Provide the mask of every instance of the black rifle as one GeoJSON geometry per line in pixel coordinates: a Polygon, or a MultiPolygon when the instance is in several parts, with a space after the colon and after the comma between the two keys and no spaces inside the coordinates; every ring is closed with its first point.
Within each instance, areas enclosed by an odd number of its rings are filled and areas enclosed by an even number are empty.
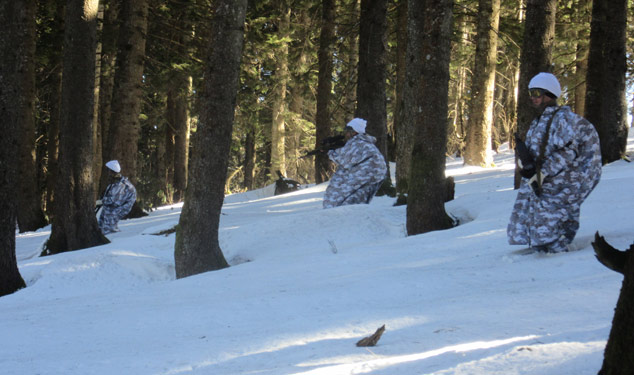
{"type": "Polygon", "coordinates": [[[515,134],[516,149],[515,148],[518,159],[521,161],[522,168],[520,171],[521,175],[526,178],[531,178],[536,172],[536,164],[534,159],[525,143],[520,138],[518,134],[515,134]]]}
{"type": "MultiPolygon", "coordinates": [[[[537,164],[530,152],[524,141],[521,140],[518,134],[515,134],[516,147],[515,147],[517,158],[521,161],[522,167],[519,171],[521,176],[530,180],[537,172],[537,164]]],[[[541,187],[539,181],[536,180],[531,182],[531,187],[537,196],[541,196],[541,187]]]]}
{"type": "Polygon", "coordinates": [[[309,156],[318,154],[318,153],[336,149],[343,147],[346,143],[345,136],[343,135],[335,135],[337,136],[328,137],[324,139],[320,142],[320,147],[308,152],[300,158],[308,157],[309,156]]]}

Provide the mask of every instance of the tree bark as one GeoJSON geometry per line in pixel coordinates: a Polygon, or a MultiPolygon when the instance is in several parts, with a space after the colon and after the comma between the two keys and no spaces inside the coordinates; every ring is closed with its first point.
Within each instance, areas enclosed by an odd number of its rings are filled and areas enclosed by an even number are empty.
{"type": "Polygon", "coordinates": [[[139,115],[141,110],[141,97],[142,91],[148,11],[148,0],[137,0],[133,1],[122,1],[120,15],[121,23],[118,37],[115,76],[112,98],[111,117],[108,132],[108,146],[104,156],[104,161],[115,159],[121,164],[123,173],[135,184],[138,176],[137,165],[138,142],[140,135],[139,115]]]}
{"type": "MultiPolygon", "coordinates": [[[[536,113],[530,106],[530,100],[528,94],[528,83],[538,72],[551,72],[552,52],[555,35],[555,22],[557,6],[557,0],[528,0],[527,5],[523,41],[520,59],[520,72],[518,96],[517,123],[517,131],[523,139],[536,113]]],[[[516,170],[515,177],[515,189],[519,188],[521,177],[516,170]]]]}
{"type": "Polygon", "coordinates": [[[409,171],[411,159],[411,149],[413,142],[411,135],[413,131],[412,123],[409,120],[410,116],[406,112],[409,107],[406,103],[412,94],[411,85],[407,85],[407,61],[410,56],[407,54],[408,34],[408,4],[409,0],[399,0],[397,7],[397,56],[396,67],[397,71],[396,76],[397,81],[396,88],[396,103],[394,112],[394,135],[396,142],[396,168],[395,172],[396,180],[396,187],[399,194],[403,194],[407,193],[409,171]]]}
{"type": "MultiPolygon", "coordinates": [[[[170,124],[173,129],[173,158],[170,167],[173,171],[170,183],[173,187],[173,200],[180,203],[184,198],[188,177],[190,130],[191,122],[189,105],[192,92],[192,78],[189,69],[185,68],[174,69],[170,74],[172,76],[168,100],[172,100],[171,112],[167,117],[172,120],[170,124]]],[[[190,64],[193,27],[191,19],[193,6],[190,2],[170,1],[169,5],[172,10],[171,16],[174,27],[171,37],[174,41],[169,58],[172,65],[185,67],[190,64]]]]}
{"type": "Polygon", "coordinates": [[[192,83],[190,77],[181,75],[178,79],[177,91],[175,100],[174,127],[175,131],[174,158],[174,181],[173,185],[174,191],[173,198],[175,202],[180,202],[183,200],[187,184],[188,174],[188,164],[190,133],[190,121],[188,99],[190,96],[192,83]]]}
{"type": "Polygon", "coordinates": [[[58,170],[59,130],[60,125],[62,77],[64,32],[64,16],[65,0],[52,0],[52,6],[54,10],[54,21],[51,26],[54,31],[51,56],[49,64],[55,66],[50,75],[51,79],[50,84],[50,97],[48,101],[48,105],[50,113],[46,131],[47,139],[47,172],[45,186],[46,184],[46,214],[51,222],[53,215],[53,205],[55,188],[58,170]]]}
{"type": "Polygon", "coordinates": [[[366,132],[377,139],[376,145],[387,160],[387,120],[386,97],[386,66],[387,56],[386,43],[387,21],[387,0],[361,0],[361,10],[359,30],[359,56],[357,86],[357,107],[355,116],[367,120],[366,132]]]}
{"type": "Polygon", "coordinates": [[[20,37],[24,44],[21,48],[22,55],[20,63],[22,67],[17,71],[21,87],[19,99],[20,103],[20,116],[18,134],[20,147],[17,154],[20,172],[17,177],[17,193],[18,205],[17,218],[20,232],[33,231],[43,227],[47,224],[42,208],[42,200],[38,185],[35,151],[36,144],[35,139],[36,134],[35,127],[35,59],[36,37],[36,2],[30,1],[23,4],[19,20],[21,27],[21,33],[20,37]]]}
{"type": "Polygon", "coordinates": [[[420,91],[417,102],[419,111],[414,111],[413,119],[416,130],[410,175],[406,223],[408,234],[414,235],[430,231],[450,228],[453,224],[444,207],[446,195],[445,162],[446,143],[447,135],[449,66],[451,43],[452,10],[453,0],[424,0],[419,2],[410,2],[408,12],[408,21],[423,20],[414,27],[408,27],[409,37],[415,40],[422,40],[419,59],[421,63],[421,74],[414,84],[420,91]],[[413,34],[421,32],[423,36],[413,34]]]}
{"type": "MultiPolygon", "coordinates": [[[[583,27],[576,31],[576,47],[575,68],[574,91],[574,113],[585,115],[587,87],[586,80],[588,65],[588,54],[590,34],[587,28],[583,27]]],[[[591,24],[591,0],[578,0],[577,9],[575,13],[575,21],[579,24],[591,24]]]]}
{"type": "Polygon", "coordinates": [[[121,5],[121,0],[105,0],[104,5],[104,13],[103,32],[101,40],[102,47],[101,54],[100,74],[99,117],[97,123],[100,128],[101,159],[95,171],[95,180],[99,182],[97,190],[98,194],[104,192],[109,182],[105,173],[102,177],[103,166],[109,159],[108,143],[110,138],[110,126],[112,106],[117,48],[117,43],[119,28],[119,16],[121,5]]]}
{"type": "Polygon", "coordinates": [[[493,111],[497,57],[497,39],[500,11],[500,0],[480,0],[479,4],[475,63],[471,91],[472,98],[471,102],[464,157],[465,164],[486,167],[490,167],[493,163],[491,151],[492,145],[491,141],[493,118],[493,111]]]}
{"type": "Polygon", "coordinates": [[[598,375],[629,375],[634,373],[634,354],[631,349],[634,345],[634,244],[626,251],[619,251],[607,243],[604,238],[597,231],[593,245],[597,259],[604,265],[614,271],[623,274],[624,278],[616,306],[609,336],[605,350],[603,363],[598,375]]]}
{"type": "MultiPolygon", "coordinates": [[[[322,0],[322,17],[318,56],[319,71],[318,75],[317,98],[316,121],[316,138],[315,149],[319,148],[323,140],[331,135],[332,128],[331,121],[331,114],[329,109],[332,98],[332,81],[335,34],[335,14],[336,6],[334,0],[322,0]]],[[[315,182],[318,184],[328,180],[333,168],[326,153],[318,153],[315,157],[315,182]]]]}
{"type": "Polygon", "coordinates": [[[249,124],[246,133],[245,146],[245,155],[244,166],[243,170],[244,176],[243,187],[248,190],[254,190],[254,176],[256,161],[256,151],[255,142],[256,140],[255,127],[253,124],[249,124]]]}
{"type": "Polygon", "coordinates": [[[159,155],[160,164],[158,169],[161,174],[161,189],[164,191],[166,203],[170,204],[174,202],[174,175],[176,140],[175,116],[176,110],[176,91],[170,88],[167,93],[166,102],[164,128],[164,141],[162,145],[162,155],[159,155]]]}
{"type": "Polygon", "coordinates": [[[625,154],[628,134],[626,94],[626,73],[627,69],[626,52],[627,0],[621,0],[605,1],[597,0],[593,2],[589,55],[588,60],[586,108],[585,116],[596,128],[600,139],[603,164],[621,159],[625,154]]]}
{"type": "Polygon", "coordinates": [[[224,188],[230,150],[244,33],[244,24],[247,0],[216,0],[211,29],[210,52],[206,61],[204,86],[200,103],[200,122],[196,133],[193,138],[193,145],[190,180],[187,188],[185,201],[176,234],[175,253],[175,265],[177,279],[204,272],[228,267],[218,241],[218,231],[221,209],[224,197],[224,188]]]}
{"type": "Polygon", "coordinates": [[[60,172],[57,180],[51,236],[47,242],[44,254],[58,253],[100,245],[109,242],[99,229],[94,211],[94,187],[92,169],[93,136],[96,34],[96,24],[98,0],[68,0],[66,10],[66,24],[64,48],[64,59],[60,132],[59,159],[60,172]]]}
{"type": "Polygon", "coordinates": [[[30,0],[3,1],[0,7],[0,120],[4,134],[0,138],[0,297],[14,292],[26,286],[19,272],[15,251],[16,210],[15,189],[15,182],[17,178],[18,166],[15,162],[15,156],[18,151],[18,136],[21,111],[20,99],[22,92],[20,73],[23,68],[24,49],[28,42],[24,39],[28,37],[24,31],[24,23],[29,21],[27,7],[30,0]]]}
{"type": "Polygon", "coordinates": [[[271,149],[271,171],[270,180],[276,180],[277,176],[276,171],[280,171],[284,175],[286,175],[286,159],[285,155],[286,135],[286,123],[285,119],[286,109],[286,95],[289,78],[288,56],[289,52],[288,42],[286,40],[290,34],[290,18],[291,10],[284,0],[280,0],[280,17],[278,26],[279,34],[279,44],[276,49],[276,60],[275,78],[272,108],[271,149]]]}

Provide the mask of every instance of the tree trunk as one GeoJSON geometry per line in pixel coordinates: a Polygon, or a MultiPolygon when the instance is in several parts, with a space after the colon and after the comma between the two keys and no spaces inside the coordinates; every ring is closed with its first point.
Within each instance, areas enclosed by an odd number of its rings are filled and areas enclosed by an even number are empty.
{"type": "Polygon", "coordinates": [[[246,132],[245,146],[245,156],[243,172],[244,176],[243,187],[248,190],[254,190],[254,175],[256,160],[255,137],[256,139],[255,128],[255,124],[248,124],[248,128],[246,132]]]}
{"type": "Polygon", "coordinates": [[[627,106],[625,97],[627,64],[626,55],[627,0],[602,1],[598,0],[593,2],[589,57],[588,63],[586,107],[585,117],[596,127],[600,140],[603,163],[608,163],[620,159],[625,155],[628,132],[627,115],[627,106]]]}
{"type": "Polygon", "coordinates": [[[120,15],[121,23],[118,38],[118,46],[112,101],[110,125],[108,131],[108,147],[104,157],[105,161],[114,159],[118,160],[122,167],[122,172],[135,184],[138,176],[137,165],[138,142],[140,135],[139,115],[141,110],[141,96],[142,92],[145,51],[148,9],[148,0],[122,1],[120,15]]]}
{"type": "Polygon", "coordinates": [[[386,43],[387,21],[387,0],[361,0],[361,10],[359,30],[359,56],[357,86],[357,108],[355,116],[367,120],[366,132],[377,139],[376,145],[387,160],[387,120],[386,97],[386,62],[387,56],[386,43]]]}
{"type": "Polygon", "coordinates": [[[35,127],[35,61],[36,35],[36,2],[31,1],[24,3],[23,13],[20,19],[22,33],[21,38],[24,44],[21,48],[22,55],[21,60],[21,69],[17,71],[21,87],[19,99],[20,103],[20,116],[18,132],[19,142],[18,158],[19,170],[16,189],[18,204],[17,218],[20,232],[33,231],[43,227],[47,224],[42,208],[42,200],[38,185],[35,152],[35,138],[36,134],[35,127]]]}
{"type": "MultiPolygon", "coordinates": [[[[169,116],[174,133],[173,165],[169,165],[173,170],[173,200],[180,203],[184,197],[188,176],[188,166],[191,118],[189,104],[192,93],[192,78],[189,69],[173,69],[170,90],[172,95],[173,113],[169,116]]],[[[193,28],[191,17],[193,4],[188,2],[170,1],[169,5],[173,12],[172,16],[175,29],[171,37],[174,41],[173,50],[169,57],[171,65],[182,66],[187,66],[190,62],[193,28]]]]}
{"type": "MultiPolygon", "coordinates": [[[[458,64],[455,68],[455,79],[450,84],[450,89],[451,93],[450,98],[454,102],[450,104],[450,122],[448,131],[447,154],[462,156],[464,151],[465,125],[465,104],[467,96],[467,73],[469,70],[465,64],[458,64]]],[[[467,14],[463,13],[458,13],[454,21],[455,32],[462,40],[469,40],[472,27],[472,22],[467,14]]],[[[457,47],[452,54],[455,58],[460,59],[464,53],[463,48],[457,47]]]]}
{"type": "Polygon", "coordinates": [[[112,106],[115,72],[115,67],[117,51],[117,41],[119,29],[119,16],[121,5],[121,0],[106,0],[105,3],[103,31],[101,42],[102,47],[101,54],[100,75],[99,118],[97,123],[101,130],[101,138],[100,140],[102,153],[100,162],[95,172],[95,178],[99,183],[97,190],[98,194],[104,192],[109,182],[106,173],[102,177],[103,166],[107,161],[111,160],[109,155],[108,144],[110,137],[110,126],[112,106]]]}
{"type": "Polygon", "coordinates": [[[105,8],[104,4],[100,2],[97,20],[97,39],[95,73],[94,98],[94,112],[93,116],[94,120],[93,127],[93,164],[92,168],[93,174],[93,179],[96,188],[94,190],[95,194],[94,198],[95,200],[100,198],[99,191],[103,153],[102,134],[102,126],[100,122],[99,110],[101,79],[101,74],[102,52],[103,44],[101,39],[99,36],[103,35],[103,28],[105,8]]]}
{"type": "Polygon", "coordinates": [[[358,77],[359,47],[358,34],[359,28],[356,27],[360,17],[359,0],[350,0],[346,1],[342,1],[342,19],[337,21],[339,34],[346,35],[338,52],[343,58],[339,60],[335,70],[340,70],[339,77],[340,84],[335,85],[334,89],[339,103],[332,117],[333,119],[335,128],[343,129],[344,125],[353,118],[356,108],[357,99],[356,92],[358,77]]]}
{"type": "Polygon", "coordinates": [[[279,171],[286,176],[285,139],[286,90],[289,78],[288,57],[288,42],[284,40],[290,36],[290,17],[291,9],[287,5],[285,1],[281,0],[281,13],[278,26],[279,34],[279,44],[276,49],[276,62],[275,79],[272,108],[271,147],[271,180],[277,180],[276,171],[279,171]]]}
{"type": "Polygon", "coordinates": [[[22,85],[19,72],[23,69],[25,48],[28,43],[28,35],[24,32],[25,24],[32,21],[27,10],[30,0],[3,1],[0,7],[0,120],[4,134],[0,138],[0,297],[14,292],[26,286],[19,272],[15,251],[16,207],[17,203],[14,198],[16,191],[15,183],[19,167],[15,162],[15,156],[18,151],[18,134],[20,126],[22,85]]]}
{"type": "Polygon", "coordinates": [[[190,180],[176,235],[175,252],[175,265],[177,279],[204,272],[228,267],[218,241],[218,230],[224,195],[224,188],[230,150],[244,33],[244,24],[247,0],[216,0],[211,27],[210,52],[206,62],[204,85],[200,102],[200,122],[193,140],[193,149],[190,180]]]}
{"type": "Polygon", "coordinates": [[[53,209],[54,193],[58,171],[59,128],[60,124],[62,77],[64,30],[64,0],[52,0],[54,9],[54,20],[52,28],[55,30],[52,45],[54,51],[49,63],[55,67],[51,73],[50,93],[50,97],[48,105],[50,112],[48,127],[46,132],[47,136],[47,173],[45,185],[46,185],[46,213],[51,222],[53,215],[53,209]]]}
{"type": "Polygon", "coordinates": [[[407,73],[406,64],[408,56],[407,54],[408,32],[408,0],[399,0],[397,7],[397,32],[396,91],[396,103],[394,112],[394,137],[396,141],[396,168],[395,172],[396,180],[396,187],[399,194],[403,194],[407,193],[407,180],[409,176],[409,171],[411,158],[412,136],[413,130],[412,125],[406,112],[409,107],[406,103],[408,99],[412,94],[411,85],[406,85],[407,79],[407,73]]]}
{"type": "MultiPolygon", "coordinates": [[[[329,109],[332,97],[332,82],[335,34],[335,14],[336,6],[334,0],[322,0],[322,19],[318,55],[319,70],[318,75],[316,121],[316,138],[315,149],[319,148],[323,140],[331,135],[332,128],[331,121],[331,114],[329,109]]],[[[332,172],[332,166],[326,153],[319,153],[315,155],[315,182],[318,184],[328,180],[332,172]]]]}
{"type": "Polygon", "coordinates": [[[500,0],[479,0],[476,50],[471,93],[472,97],[469,120],[467,130],[466,144],[464,159],[465,164],[486,167],[491,167],[493,162],[491,152],[491,138],[493,118],[493,110],[497,56],[497,38],[500,10],[500,0]]]}
{"type": "Polygon", "coordinates": [[[68,0],[66,10],[66,24],[65,33],[59,154],[59,173],[55,190],[54,215],[51,234],[43,254],[57,253],[100,245],[109,242],[99,229],[94,211],[94,187],[92,169],[93,136],[96,35],[96,23],[98,0],[68,0]]]}
{"type": "MultiPolygon", "coordinates": [[[[557,0],[527,0],[523,42],[520,59],[520,72],[518,96],[517,123],[517,131],[523,138],[535,116],[535,112],[530,106],[530,100],[528,94],[528,83],[538,72],[551,72],[552,52],[555,35],[555,22],[557,6],[557,0]]],[[[521,177],[516,170],[515,177],[515,188],[518,189],[521,177]]]]}
{"type": "Polygon", "coordinates": [[[630,375],[634,373],[634,353],[632,349],[634,345],[634,244],[625,252],[619,251],[608,244],[602,236],[597,232],[595,236],[595,240],[592,244],[598,260],[604,265],[613,271],[621,273],[624,277],[619,297],[616,306],[609,336],[605,350],[603,363],[598,375],[630,375]]]}
{"type": "Polygon", "coordinates": [[[190,77],[186,76],[179,76],[178,80],[175,104],[174,125],[175,132],[174,157],[174,185],[173,183],[174,193],[173,198],[175,202],[182,202],[187,184],[188,172],[188,163],[190,132],[190,121],[188,99],[190,97],[192,82],[190,77]]]}
{"type": "Polygon", "coordinates": [[[451,42],[452,10],[453,0],[424,0],[419,2],[410,2],[408,22],[423,20],[412,27],[408,27],[409,37],[415,40],[422,40],[419,59],[422,65],[421,74],[413,86],[419,88],[418,103],[420,111],[415,111],[413,122],[416,131],[413,149],[406,219],[408,235],[414,235],[430,231],[451,228],[452,221],[445,211],[444,204],[446,196],[445,191],[446,180],[444,175],[448,114],[448,91],[451,42]],[[413,35],[421,32],[423,36],[413,35]]]}
{"type": "MultiPolygon", "coordinates": [[[[588,65],[589,31],[586,27],[581,27],[576,32],[576,48],[575,69],[574,92],[574,112],[578,114],[585,114],[585,103],[587,91],[586,88],[586,80],[588,65]]],[[[577,9],[575,13],[575,19],[577,23],[583,25],[591,23],[591,0],[578,0],[577,9]]]]}

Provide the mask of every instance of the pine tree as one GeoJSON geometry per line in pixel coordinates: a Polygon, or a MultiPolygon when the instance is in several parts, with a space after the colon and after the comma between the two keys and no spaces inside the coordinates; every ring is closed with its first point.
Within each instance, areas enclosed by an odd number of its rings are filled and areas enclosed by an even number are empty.
{"type": "Polygon", "coordinates": [[[625,155],[628,132],[627,115],[627,105],[625,100],[626,78],[627,65],[626,56],[627,0],[602,1],[593,1],[592,18],[588,64],[586,107],[585,117],[595,125],[600,138],[603,163],[607,163],[621,159],[625,155]]]}
{"type": "Polygon", "coordinates": [[[47,242],[44,254],[58,253],[100,245],[110,242],[100,231],[94,212],[94,185],[92,169],[95,70],[96,48],[96,29],[98,0],[69,0],[66,9],[66,25],[64,47],[64,70],[63,74],[59,156],[59,173],[55,190],[54,213],[50,238],[47,242]]]}
{"type": "Polygon", "coordinates": [[[22,68],[23,47],[27,45],[25,40],[24,23],[31,21],[27,17],[28,0],[4,1],[0,6],[0,120],[4,134],[0,139],[0,296],[10,294],[24,287],[25,283],[18,270],[15,251],[15,240],[16,218],[15,182],[17,177],[18,167],[15,162],[15,156],[18,151],[18,134],[20,114],[20,107],[21,85],[19,72],[22,68]]]}
{"type": "Polygon", "coordinates": [[[17,214],[20,232],[33,231],[43,227],[47,224],[41,205],[40,191],[38,187],[35,151],[36,146],[35,115],[35,59],[36,37],[36,2],[25,2],[24,10],[25,14],[21,21],[24,45],[22,49],[22,68],[18,72],[20,83],[22,88],[20,98],[19,145],[18,160],[20,172],[17,181],[17,198],[19,202],[17,214]]]}
{"type": "MultiPolygon", "coordinates": [[[[317,92],[316,133],[315,148],[319,148],[323,140],[331,135],[332,128],[331,121],[331,112],[330,112],[332,96],[333,64],[334,54],[333,52],[335,40],[335,0],[323,0],[319,49],[318,55],[319,73],[317,92]]],[[[315,183],[321,183],[327,180],[332,172],[332,167],[327,154],[323,153],[318,153],[315,157],[315,183]]]]}
{"type": "Polygon", "coordinates": [[[224,190],[233,125],[244,33],[244,23],[247,4],[247,0],[217,0],[215,4],[209,43],[210,52],[206,62],[203,92],[200,100],[201,116],[197,131],[193,139],[193,149],[190,180],[176,235],[175,252],[175,265],[177,279],[204,272],[228,267],[218,242],[218,231],[221,209],[224,197],[224,190]]]}
{"type": "Polygon", "coordinates": [[[408,27],[410,39],[422,41],[417,61],[422,66],[414,67],[414,71],[420,70],[421,74],[413,83],[414,88],[420,89],[416,104],[420,110],[414,111],[413,119],[416,132],[412,154],[407,211],[407,231],[410,236],[430,231],[451,228],[452,221],[445,211],[444,204],[446,196],[445,191],[446,180],[444,175],[446,142],[447,137],[449,64],[451,41],[452,10],[453,0],[425,0],[420,2],[410,2],[408,22],[419,21],[412,27],[408,27]]]}
{"type": "Polygon", "coordinates": [[[464,157],[465,164],[487,167],[492,165],[491,145],[492,147],[491,137],[493,125],[493,113],[496,68],[497,60],[497,39],[500,10],[500,0],[479,0],[476,48],[471,91],[472,98],[467,133],[467,139],[464,157]]]}

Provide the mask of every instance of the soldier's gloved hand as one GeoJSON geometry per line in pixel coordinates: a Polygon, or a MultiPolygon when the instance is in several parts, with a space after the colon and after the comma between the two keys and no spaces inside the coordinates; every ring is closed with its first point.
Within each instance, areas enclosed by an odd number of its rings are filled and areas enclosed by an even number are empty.
{"type": "Polygon", "coordinates": [[[542,191],[542,184],[544,179],[544,175],[535,173],[535,171],[533,171],[533,175],[531,177],[528,182],[529,185],[537,196],[540,196],[542,191]]]}
{"type": "Polygon", "coordinates": [[[96,202],[96,206],[101,206],[103,204],[101,199],[98,199],[96,202]]]}

